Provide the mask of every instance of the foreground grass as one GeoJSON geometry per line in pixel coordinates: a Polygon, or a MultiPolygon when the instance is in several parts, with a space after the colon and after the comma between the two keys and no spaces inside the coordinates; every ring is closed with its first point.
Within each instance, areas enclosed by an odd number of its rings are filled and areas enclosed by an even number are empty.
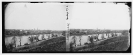
{"type": "Polygon", "coordinates": [[[108,39],[104,41],[103,41],[99,44],[87,44],[89,45],[81,48],[74,49],[73,51],[77,52],[78,51],[82,51],[80,52],[85,51],[126,51],[127,50],[129,46],[128,42],[129,40],[128,41],[128,36],[127,35],[116,37],[109,39],[108,39]]]}
{"type": "Polygon", "coordinates": [[[41,43],[37,45],[36,44],[32,45],[29,45],[21,48],[15,49],[14,49],[11,51],[9,52],[51,52],[60,51],[64,51],[67,49],[65,48],[66,46],[65,42],[66,44],[65,39],[65,37],[57,37],[59,38],[55,38],[45,41],[44,41],[41,43]]]}

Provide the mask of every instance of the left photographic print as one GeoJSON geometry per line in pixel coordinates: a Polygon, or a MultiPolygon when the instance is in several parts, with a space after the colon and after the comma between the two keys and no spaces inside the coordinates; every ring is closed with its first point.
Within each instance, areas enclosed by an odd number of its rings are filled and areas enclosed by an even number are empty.
{"type": "Polygon", "coordinates": [[[66,9],[66,4],[62,3],[36,3],[14,2],[12,3],[2,2],[2,18],[4,27],[3,29],[3,33],[4,33],[2,37],[2,52],[5,53],[27,53],[35,53],[42,52],[40,53],[57,52],[65,52],[66,50],[66,37],[67,25],[66,20],[67,16],[66,9]]]}

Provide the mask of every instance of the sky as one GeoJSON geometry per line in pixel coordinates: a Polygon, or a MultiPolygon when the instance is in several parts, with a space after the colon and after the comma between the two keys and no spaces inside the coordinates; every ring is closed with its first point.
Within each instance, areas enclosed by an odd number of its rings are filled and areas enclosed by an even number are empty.
{"type": "Polygon", "coordinates": [[[72,6],[70,10],[71,10],[71,14],[72,14],[70,19],[68,21],[70,24],[70,28],[75,29],[111,29],[115,30],[113,29],[117,30],[120,29],[118,30],[125,29],[129,29],[130,27],[130,19],[128,6],[124,4],[120,4],[119,2],[119,4],[109,3],[75,3],[70,5],[72,5],[72,6]]]}
{"type": "Polygon", "coordinates": [[[69,18],[70,19],[66,20],[66,4],[62,3],[39,3],[12,3],[7,6],[5,14],[5,28],[8,29],[33,29],[50,30],[67,30],[67,23],[71,24],[70,25],[69,28],[74,29],[128,29],[130,28],[130,24],[129,7],[124,4],[119,4],[121,3],[116,4],[112,3],[69,3],[67,4],[69,9],[68,11],[69,13],[69,18]]]}
{"type": "Polygon", "coordinates": [[[39,3],[41,4],[37,3],[12,3],[8,5],[6,9],[5,18],[5,28],[8,29],[33,29],[48,30],[66,30],[66,11],[65,4],[53,3],[39,3]]]}

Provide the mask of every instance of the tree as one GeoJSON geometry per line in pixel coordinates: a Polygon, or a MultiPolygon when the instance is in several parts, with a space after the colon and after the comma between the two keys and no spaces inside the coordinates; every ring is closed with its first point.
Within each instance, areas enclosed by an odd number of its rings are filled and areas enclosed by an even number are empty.
{"type": "Polygon", "coordinates": [[[81,40],[82,36],[78,37],[81,39],[79,39],[80,45],[81,47],[81,40]]]}
{"type": "Polygon", "coordinates": [[[33,43],[34,38],[33,37],[29,37],[30,42],[33,43]]]}
{"type": "Polygon", "coordinates": [[[15,35],[12,39],[12,44],[11,42],[12,47],[10,48],[13,48],[13,46],[16,47],[16,39],[15,35]]]}
{"type": "Polygon", "coordinates": [[[62,33],[63,36],[66,36],[66,32],[64,30],[62,33]]]}
{"type": "Polygon", "coordinates": [[[21,36],[20,38],[20,47],[21,45],[21,36]]]}

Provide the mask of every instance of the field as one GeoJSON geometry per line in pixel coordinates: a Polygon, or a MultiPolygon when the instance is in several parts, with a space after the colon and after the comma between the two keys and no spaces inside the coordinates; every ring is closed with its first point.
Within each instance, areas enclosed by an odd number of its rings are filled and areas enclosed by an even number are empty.
{"type": "Polygon", "coordinates": [[[66,49],[65,45],[66,47],[65,37],[57,37],[59,38],[55,38],[45,41],[41,42],[40,44],[36,44],[32,45],[32,44],[21,48],[17,48],[9,51],[7,52],[56,52],[54,51],[59,52],[61,51],[62,52],[66,50],[66,49]]]}
{"type": "Polygon", "coordinates": [[[89,45],[84,47],[73,49],[74,52],[82,52],[91,51],[89,52],[94,51],[126,51],[129,47],[130,44],[128,43],[129,39],[130,38],[126,35],[121,36],[117,37],[116,37],[105,40],[101,42],[99,43],[101,44],[87,44],[89,45]]]}
{"type": "MultiPolygon", "coordinates": [[[[105,40],[103,41],[101,41],[93,43],[88,43],[84,45],[86,46],[76,48],[72,47],[70,47],[70,53],[71,51],[74,52],[84,52],[88,51],[86,52],[90,51],[88,52],[95,51],[126,51],[129,47],[130,44],[127,42],[131,40],[128,39],[130,39],[128,35],[128,31],[126,30],[122,31],[124,30],[70,30],[69,34],[70,36],[75,35],[84,35],[97,34],[98,32],[98,34],[102,33],[100,34],[105,33],[111,33],[118,32],[122,33],[122,36],[113,37],[105,40]]],[[[16,30],[7,30],[5,34],[5,36],[18,36],[29,35],[45,33],[47,34],[48,33],[62,33],[63,36],[62,37],[58,37],[47,40],[42,40],[26,45],[22,45],[22,46],[11,49],[7,49],[7,52],[26,52],[30,53],[29,52],[33,53],[42,52],[40,53],[45,52],[66,52],[66,32],[64,31],[49,31],[31,30],[33,31],[29,30],[20,31],[16,30]]]]}

